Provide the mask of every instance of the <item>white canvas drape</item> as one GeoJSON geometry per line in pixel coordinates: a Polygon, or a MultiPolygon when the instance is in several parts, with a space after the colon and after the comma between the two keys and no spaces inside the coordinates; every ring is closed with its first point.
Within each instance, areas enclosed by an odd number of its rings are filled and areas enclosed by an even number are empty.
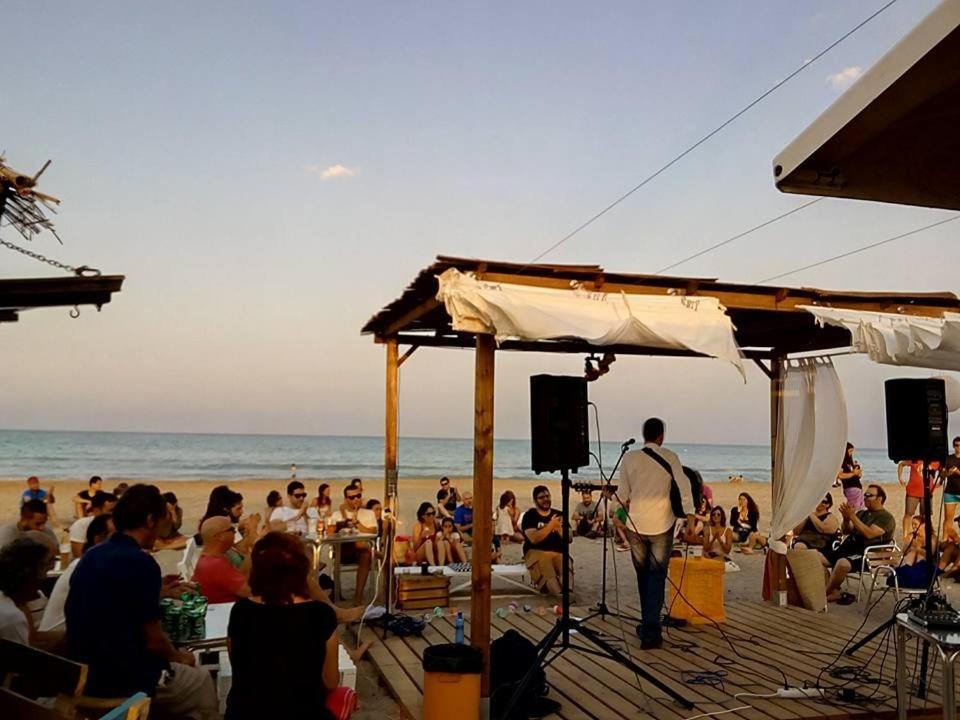
{"type": "Polygon", "coordinates": [[[801,306],[807,311],[814,315],[821,324],[830,324],[848,329],[851,334],[853,347],[856,351],[868,354],[871,360],[883,364],[932,368],[948,370],[960,370],[960,314],[945,312],[941,318],[923,317],[890,313],[868,312],[839,308],[830,308],[815,306],[801,306]]]}
{"type": "Polygon", "coordinates": [[[457,331],[493,333],[499,342],[506,339],[537,340],[581,339],[595,346],[634,345],[652,348],[687,350],[726,360],[735,365],[745,379],[741,354],[734,338],[732,322],[717,298],[701,296],[664,295],[660,296],[594,292],[573,285],[570,289],[554,289],[515,284],[485,282],[455,269],[448,269],[438,277],[439,286],[438,299],[443,302],[457,331]]]}
{"type": "Polygon", "coordinates": [[[847,438],[847,412],[842,388],[834,366],[827,357],[788,361],[784,378],[782,403],[778,424],[779,447],[775,449],[776,459],[773,483],[773,514],[770,538],[778,539],[798,525],[816,506],[819,501],[830,489],[841,463],[847,438]]]}

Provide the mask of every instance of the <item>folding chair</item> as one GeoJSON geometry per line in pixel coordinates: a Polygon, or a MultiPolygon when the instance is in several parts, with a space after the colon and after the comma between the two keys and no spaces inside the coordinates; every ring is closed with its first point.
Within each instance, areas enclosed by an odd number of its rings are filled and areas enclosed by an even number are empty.
{"type": "Polygon", "coordinates": [[[878,577],[886,577],[890,575],[895,575],[895,568],[899,563],[901,555],[900,547],[894,542],[885,544],[870,546],[865,549],[859,570],[850,572],[846,578],[855,578],[859,581],[858,585],[857,602],[860,602],[866,579],[869,578],[870,585],[867,591],[867,605],[869,605],[878,577]]]}

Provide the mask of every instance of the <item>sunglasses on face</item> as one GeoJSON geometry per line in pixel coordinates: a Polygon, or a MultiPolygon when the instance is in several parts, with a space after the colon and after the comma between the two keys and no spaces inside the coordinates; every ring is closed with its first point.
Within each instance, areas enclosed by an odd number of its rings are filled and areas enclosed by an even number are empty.
{"type": "Polygon", "coordinates": [[[354,494],[352,495],[347,495],[346,498],[348,500],[356,500],[361,498],[363,494],[354,494]]]}
{"type": "Polygon", "coordinates": [[[429,511],[424,513],[424,516],[435,516],[436,513],[433,511],[429,511]]]}
{"type": "Polygon", "coordinates": [[[295,497],[299,499],[303,499],[307,497],[307,493],[294,493],[294,497],[295,497]]]}

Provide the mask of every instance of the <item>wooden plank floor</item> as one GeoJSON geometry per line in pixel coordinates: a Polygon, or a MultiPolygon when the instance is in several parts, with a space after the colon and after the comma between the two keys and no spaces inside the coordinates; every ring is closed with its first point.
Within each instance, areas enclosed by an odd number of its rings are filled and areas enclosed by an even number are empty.
{"type": "MultiPolygon", "coordinates": [[[[861,624],[855,618],[821,615],[793,607],[781,608],[760,602],[737,602],[726,605],[728,621],[719,627],[703,625],[667,630],[663,649],[642,652],[634,630],[635,622],[594,619],[589,625],[600,631],[654,677],[695,704],[695,710],[685,710],[656,687],[610,659],[572,650],[563,653],[546,671],[552,697],[561,703],[559,714],[551,717],[567,720],[618,720],[635,717],[677,720],[733,709],[721,717],[748,720],[794,719],[895,718],[895,653],[892,632],[873,641],[851,658],[840,654],[861,624]],[[871,697],[867,703],[845,704],[817,699],[792,700],[741,696],[771,694],[786,683],[793,687],[818,685],[833,697],[845,686],[871,697]]],[[[426,646],[454,641],[452,617],[434,619],[419,637],[377,639],[369,655],[387,686],[410,718],[422,718],[423,688],[422,657],[426,646]]],[[[522,612],[492,619],[492,636],[496,638],[511,627],[537,642],[552,628],[554,617],[522,612]]],[[[939,665],[928,676],[932,681],[927,701],[911,697],[911,718],[941,717],[939,665]]],[[[917,649],[913,643],[908,649],[908,673],[911,678],[917,666],[917,649]]],[[[859,638],[885,618],[877,617],[860,630],[859,638]]],[[[638,616],[637,608],[627,605],[623,612],[638,616]]]]}

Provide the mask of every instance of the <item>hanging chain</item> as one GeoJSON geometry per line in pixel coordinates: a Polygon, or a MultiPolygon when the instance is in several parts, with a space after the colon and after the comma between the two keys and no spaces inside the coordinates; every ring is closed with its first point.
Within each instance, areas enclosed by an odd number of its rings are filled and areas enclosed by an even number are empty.
{"type": "Polygon", "coordinates": [[[0,239],[0,245],[20,253],[26,256],[54,267],[74,274],[83,277],[99,277],[102,273],[97,269],[86,266],[75,267],[58,261],[5,240],[0,239]]]}

